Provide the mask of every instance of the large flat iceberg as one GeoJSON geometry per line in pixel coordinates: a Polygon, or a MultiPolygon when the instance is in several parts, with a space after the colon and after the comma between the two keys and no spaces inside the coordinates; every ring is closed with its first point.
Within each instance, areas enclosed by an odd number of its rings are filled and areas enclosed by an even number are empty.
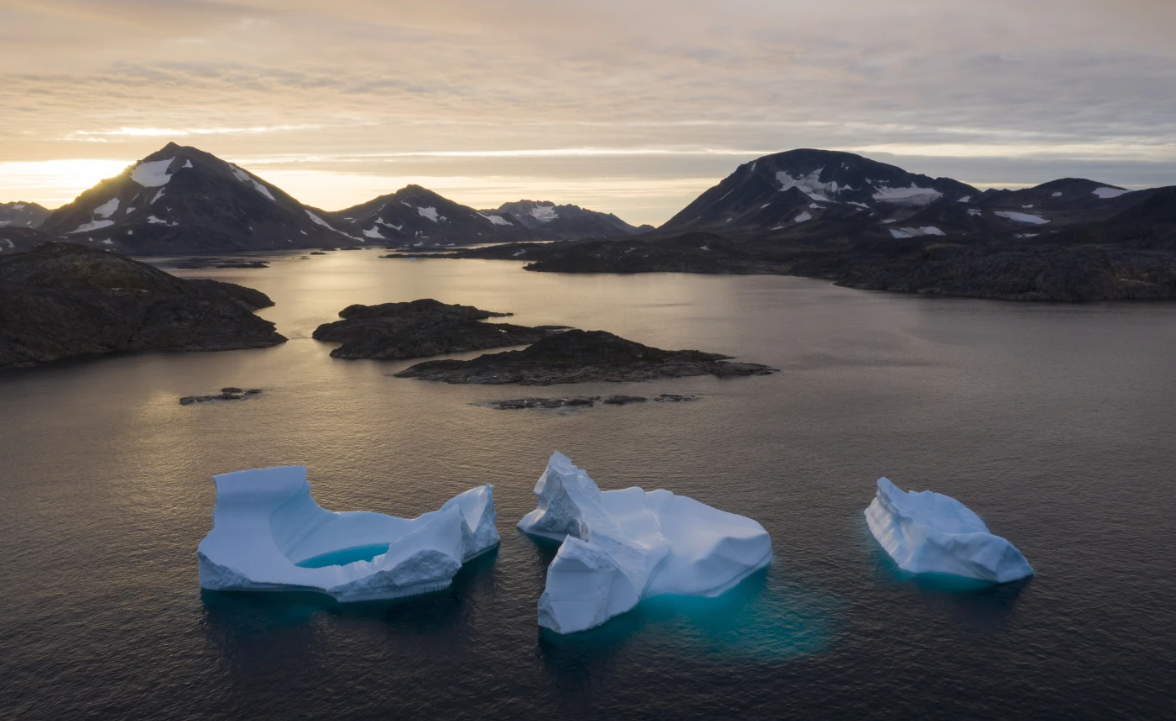
{"type": "Polygon", "coordinates": [[[590,629],[634,607],[641,599],[662,594],[716,597],[771,561],[771,540],[762,525],[748,518],[728,513],[665,490],[645,491],[639,488],[602,492],[588,475],[557,451],[534,488],[539,507],[524,517],[517,526],[526,533],[563,542],[547,573],[546,588],[539,602],[539,625],[562,634],[590,629]]]}
{"type": "Polygon", "coordinates": [[[903,492],[884,476],[878,480],[876,497],[865,512],[870,530],[881,545],[903,570],[916,574],[929,573],[947,574],[996,583],[1005,583],[1032,575],[1034,571],[1020,551],[1004,538],[992,534],[979,516],[954,498],[929,491],[917,492],[903,492]]]}
{"type": "Polygon", "coordinates": [[[439,509],[410,520],[372,512],[330,512],[311,499],[306,467],[290,466],[237,472],[215,476],[217,492],[212,529],[198,546],[200,585],[212,590],[318,591],[344,602],[393,598],[446,588],[463,563],[495,547],[499,543],[491,485],[481,486],[454,497],[439,509]]]}

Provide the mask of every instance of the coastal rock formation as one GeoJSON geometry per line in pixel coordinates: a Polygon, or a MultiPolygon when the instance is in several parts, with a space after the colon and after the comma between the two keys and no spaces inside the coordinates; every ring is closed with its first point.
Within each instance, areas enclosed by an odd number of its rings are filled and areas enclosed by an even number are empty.
{"type": "Polygon", "coordinates": [[[73,356],[129,351],[156,350],[206,351],[269,347],[287,340],[274,331],[274,324],[254,315],[252,311],[272,304],[268,297],[256,290],[212,280],[187,280],[174,277],[156,268],[116,254],[63,243],[46,243],[27,253],[0,258],[0,369],[34,365],[73,356]]]}
{"type": "Polygon", "coordinates": [[[954,575],[994,583],[1010,582],[1032,575],[1034,571],[1020,551],[1005,539],[992,534],[979,516],[954,498],[929,491],[904,493],[885,477],[877,481],[878,489],[874,500],[865,512],[869,528],[876,539],[902,570],[917,574],[930,573],[954,575]]]}
{"type": "Polygon", "coordinates": [[[221,392],[217,394],[198,396],[186,396],[179,399],[180,405],[187,405],[209,403],[213,403],[221,401],[235,401],[244,400],[258,396],[263,392],[261,389],[252,389],[244,390],[240,388],[232,387],[221,388],[221,392]]]}
{"type": "Polygon", "coordinates": [[[212,529],[198,546],[200,586],[205,589],[231,591],[317,591],[343,601],[386,599],[423,593],[448,587],[461,565],[499,544],[491,485],[474,488],[451,499],[438,510],[410,520],[371,512],[329,512],[312,500],[306,467],[293,466],[244,471],[215,476],[217,495],[212,529]]]}
{"type": "Polygon", "coordinates": [[[352,305],[339,312],[342,320],[320,325],[313,333],[313,339],[343,344],[331,352],[332,357],[346,359],[404,359],[529,344],[556,332],[555,326],[529,327],[500,323],[483,323],[484,318],[505,317],[511,314],[483,310],[470,306],[444,304],[432,299],[422,299],[410,302],[388,303],[374,306],[352,305]]]}
{"type": "Polygon", "coordinates": [[[698,396],[694,394],[676,394],[667,393],[651,398],[627,395],[593,396],[547,397],[531,397],[480,402],[472,404],[489,407],[498,410],[546,409],[594,407],[598,401],[606,405],[618,406],[643,403],[650,401],[665,403],[677,403],[697,400],[698,396]]]}
{"type": "Polygon", "coordinates": [[[539,507],[520,520],[517,528],[530,534],[563,542],[547,571],[546,586],[538,605],[539,625],[563,635],[589,629],[633,608],[640,600],[663,594],[715,597],[729,589],[771,561],[771,539],[763,527],[754,520],[715,509],[693,499],[662,490],[648,491],[638,488],[602,492],[587,473],[573,465],[567,457],[555,451],[535,487],[539,507]]]}
{"type": "Polygon", "coordinates": [[[545,338],[522,350],[483,355],[468,361],[448,359],[423,362],[395,374],[399,377],[456,383],[541,385],[600,381],[618,382],[705,375],[724,377],[770,374],[776,370],[760,364],[729,362],[727,356],[694,350],[668,351],[646,346],[603,331],[568,330],[545,338]]]}

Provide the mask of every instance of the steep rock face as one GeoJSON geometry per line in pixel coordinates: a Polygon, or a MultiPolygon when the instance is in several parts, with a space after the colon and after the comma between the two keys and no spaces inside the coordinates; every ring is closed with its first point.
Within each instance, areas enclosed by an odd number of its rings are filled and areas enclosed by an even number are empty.
{"type": "Polygon", "coordinates": [[[66,357],[124,351],[157,350],[209,351],[268,347],[287,340],[274,331],[274,324],[254,315],[253,310],[273,304],[259,291],[210,280],[192,281],[179,279],[148,265],[114,254],[65,243],[47,243],[29,252],[0,258],[0,369],[34,365],[66,357]]]}
{"type": "Polygon", "coordinates": [[[0,227],[0,257],[25,252],[50,239],[47,235],[35,229],[15,226],[9,227],[0,227]]]}
{"type": "Polygon", "coordinates": [[[395,193],[381,196],[354,207],[326,214],[332,222],[351,227],[354,234],[368,242],[383,245],[423,246],[463,245],[481,243],[499,243],[530,239],[534,237],[528,229],[500,217],[484,214],[455,202],[418,185],[409,185],[395,193]]]}
{"type": "Polygon", "coordinates": [[[360,242],[343,229],[332,226],[322,211],[307,207],[275,186],[241,168],[202,151],[169,142],[167,146],[81,194],[75,201],[54,211],[39,230],[64,240],[136,255],[168,255],[184,253],[218,253],[348,245],[360,242]]]}
{"type": "Polygon", "coordinates": [[[51,214],[50,210],[36,203],[21,201],[0,203],[0,228],[5,227],[38,228],[43,221],[51,214]]]}
{"type": "Polygon", "coordinates": [[[390,303],[374,306],[352,305],[339,312],[342,320],[318,326],[313,335],[316,340],[342,343],[330,353],[334,358],[353,359],[404,359],[529,344],[547,336],[555,330],[545,327],[534,328],[502,323],[482,323],[483,319],[510,315],[459,305],[448,305],[432,299],[423,299],[410,302],[390,303]]]}
{"type": "Polygon", "coordinates": [[[594,211],[570,204],[558,205],[549,201],[522,200],[503,204],[498,209],[481,211],[483,215],[492,219],[496,217],[510,223],[524,227],[532,231],[542,240],[577,240],[595,238],[607,238],[638,234],[654,230],[651,226],[633,226],[613,214],[594,211]]]}
{"type": "Polygon", "coordinates": [[[649,347],[603,331],[568,330],[543,339],[523,350],[483,355],[471,360],[441,360],[419,363],[395,375],[401,377],[455,383],[540,385],[599,381],[618,382],[704,375],[723,377],[770,374],[774,369],[758,364],[728,362],[727,356],[694,350],[670,351],[649,347]]]}

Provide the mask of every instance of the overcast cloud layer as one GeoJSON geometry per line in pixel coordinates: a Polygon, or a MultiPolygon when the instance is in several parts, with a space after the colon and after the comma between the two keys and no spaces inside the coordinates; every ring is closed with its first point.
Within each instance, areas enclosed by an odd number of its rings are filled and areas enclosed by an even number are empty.
{"type": "Polygon", "coordinates": [[[616,212],[631,222],[661,222],[740,163],[765,153],[801,146],[852,150],[914,170],[988,186],[1032,184],[1061,176],[1083,176],[1134,187],[1176,183],[1176,8],[1172,0],[986,0],[845,0],[838,2],[639,0],[433,0],[426,2],[267,0],[0,0],[0,200],[26,199],[57,206],[102,177],[174,139],[241,163],[307,202],[332,210],[417,182],[479,208],[531,196],[616,212]]]}

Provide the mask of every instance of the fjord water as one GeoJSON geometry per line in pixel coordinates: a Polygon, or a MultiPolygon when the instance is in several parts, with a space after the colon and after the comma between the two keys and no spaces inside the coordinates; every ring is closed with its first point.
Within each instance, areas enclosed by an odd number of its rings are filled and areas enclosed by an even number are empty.
{"type": "Polygon", "coordinates": [[[269,270],[175,272],[238,282],[267,292],[278,305],[262,311],[291,342],[271,349],[202,354],[148,354],[80,360],[0,376],[0,716],[23,718],[944,718],[1161,718],[1176,714],[1170,686],[1176,661],[1173,439],[1176,435],[1176,305],[1027,305],[868,293],[799,278],[535,274],[507,261],[382,260],[363,251],[274,259],[269,270]],[[315,499],[326,508],[416,516],[475,484],[494,483],[502,547],[463,570],[452,589],[412,600],[342,605],[310,594],[225,594],[199,590],[195,548],[211,523],[215,473],[280,464],[308,465],[315,499]],[[535,609],[555,547],[520,536],[513,524],[535,506],[531,490],[553,448],[566,453],[604,488],[663,487],[760,521],[773,536],[774,564],[718,599],[652,599],[594,631],[563,638],[539,632],[535,609]],[[440,385],[388,377],[408,363],[334,360],[309,334],[347,305],[428,298],[517,313],[513,322],[604,329],[657,347],[715,350],[782,369],[767,377],[531,388],[440,385]],[[862,515],[882,474],[906,489],[930,488],[959,498],[1023,551],[1038,573],[1026,583],[992,587],[903,578],[873,542],[862,515]],[[470,403],[525,395],[701,393],[699,401],[566,410],[497,411],[470,403]],[[180,407],[177,398],[230,386],[264,388],[263,396],[242,402],[180,407]]]}

